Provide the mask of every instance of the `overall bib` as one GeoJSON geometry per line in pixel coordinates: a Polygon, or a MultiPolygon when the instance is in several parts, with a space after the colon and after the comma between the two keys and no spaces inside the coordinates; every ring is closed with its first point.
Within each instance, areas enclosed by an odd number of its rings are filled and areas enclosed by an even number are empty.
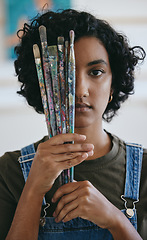
{"type": "MultiPolygon", "coordinates": [[[[109,240],[113,239],[112,235],[107,229],[103,229],[99,227],[95,224],[87,220],[80,218],[79,217],[65,223],[61,222],[57,224],[54,220],[54,217],[45,217],[45,226],[40,226],[39,231],[38,240],[79,240],[95,240],[93,239],[102,240],[109,240]]],[[[124,202],[125,208],[121,211],[125,214],[136,229],[137,231],[137,215],[135,207],[135,203],[139,201],[139,193],[140,179],[142,162],[143,150],[141,145],[136,144],[126,143],[126,177],[124,195],[120,196],[124,202]],[[132,203],[132,208],[127,208],[127,199],[131,199],[132,203]]],[[[25,181],[26,181],[28,176],[35,153],[34,144],[32,144],[22,149],[21,150],[21,156],[19,160],[21,166],[25,181]]],[[[42,205],[46,205],[45,197],[42,205]]]]}

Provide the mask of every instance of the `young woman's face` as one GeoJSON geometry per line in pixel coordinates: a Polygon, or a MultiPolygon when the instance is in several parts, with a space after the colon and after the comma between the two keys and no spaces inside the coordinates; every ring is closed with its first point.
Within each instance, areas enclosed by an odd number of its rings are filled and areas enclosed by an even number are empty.
{"type": "Polygon", "coordinates": [[[112,75],[107,51],[102,44],[97,38],[93,37],[83,37],[75,42],[75,48],[76,70],[76,104],[75,111],[76,109],[75,124],[75,128],[82,128],[87,127],[91,125],[96,126],[95,124],[98,124],[102,122],[102,116],[105,110],[108,103],[111,90],[112,75]]]}

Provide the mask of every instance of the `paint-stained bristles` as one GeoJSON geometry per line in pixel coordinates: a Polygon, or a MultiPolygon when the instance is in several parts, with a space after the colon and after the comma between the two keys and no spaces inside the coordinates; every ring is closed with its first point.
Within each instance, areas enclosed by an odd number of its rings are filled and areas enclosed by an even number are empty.
{"type": "Polygon", "coordinates": [[[70,45],[73,45],[74,43],[74,36],[75,38],[74,34],[75,35],[73,30],[70,30],[70,34],[69,32],[70,38],[70,45]]]}
{"type": "Polygon", "coordinates": [[[46,29],[46,27],[42,25],[39,27],[39,31],[41,43],[47,42],[46,29]]]}
{"type": "Polygon", "coordinates": [[[57,40],[58,47],[59,45],[63,46],[64,44],[64,37],[58,37],[57,40]]]}
{"type": "Polygon", "coordinates": [[[35,60],[38,58],[40,62],[41,60],[39,48],[37,44],[34,44],[33,47],[33,51],[35,60]]]}

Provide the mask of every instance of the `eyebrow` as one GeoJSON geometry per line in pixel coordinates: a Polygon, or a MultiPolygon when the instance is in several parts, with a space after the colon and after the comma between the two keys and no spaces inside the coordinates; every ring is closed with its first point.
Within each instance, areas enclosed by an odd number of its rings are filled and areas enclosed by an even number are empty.
{"type": "Polygon", "coordinates": [[[95,60],[88,63],[87,66],[90,66],[102,63],[106,65],[108,64],[102,59],[97,59],[99,60],[95,60]]]}

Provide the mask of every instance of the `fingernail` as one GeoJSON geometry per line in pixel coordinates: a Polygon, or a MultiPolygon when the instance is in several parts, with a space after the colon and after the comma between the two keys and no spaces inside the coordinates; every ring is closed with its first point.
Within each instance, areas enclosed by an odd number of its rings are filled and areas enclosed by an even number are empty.
{"type": "Polygon", "coordinates": [[[92,151],[88,152],[88,156],[92,156],[94,153],[93,149],[92,151]]]}
{"type": "Polygon", "coordinates": [[[82,156],[82,158],[87,158],[88,157],[88,153],[83,153],[82,156]]]}
{"type": "Polygon", "coordinates": [[[94,149],[94,145],[92,144],[86,144],[84,145],[87,150],[93,150],[94,149]]]}
{"type": "Polygon", "coordinates": [[[83,140],[87,139],[86,138],[86,136],[84,135],[80,135],[80,139],[83,140]]]}
{"type": "Polygon", "coordinates": [[[54,202],[54,201],[53,197],[51,201],[54,202]]]}

